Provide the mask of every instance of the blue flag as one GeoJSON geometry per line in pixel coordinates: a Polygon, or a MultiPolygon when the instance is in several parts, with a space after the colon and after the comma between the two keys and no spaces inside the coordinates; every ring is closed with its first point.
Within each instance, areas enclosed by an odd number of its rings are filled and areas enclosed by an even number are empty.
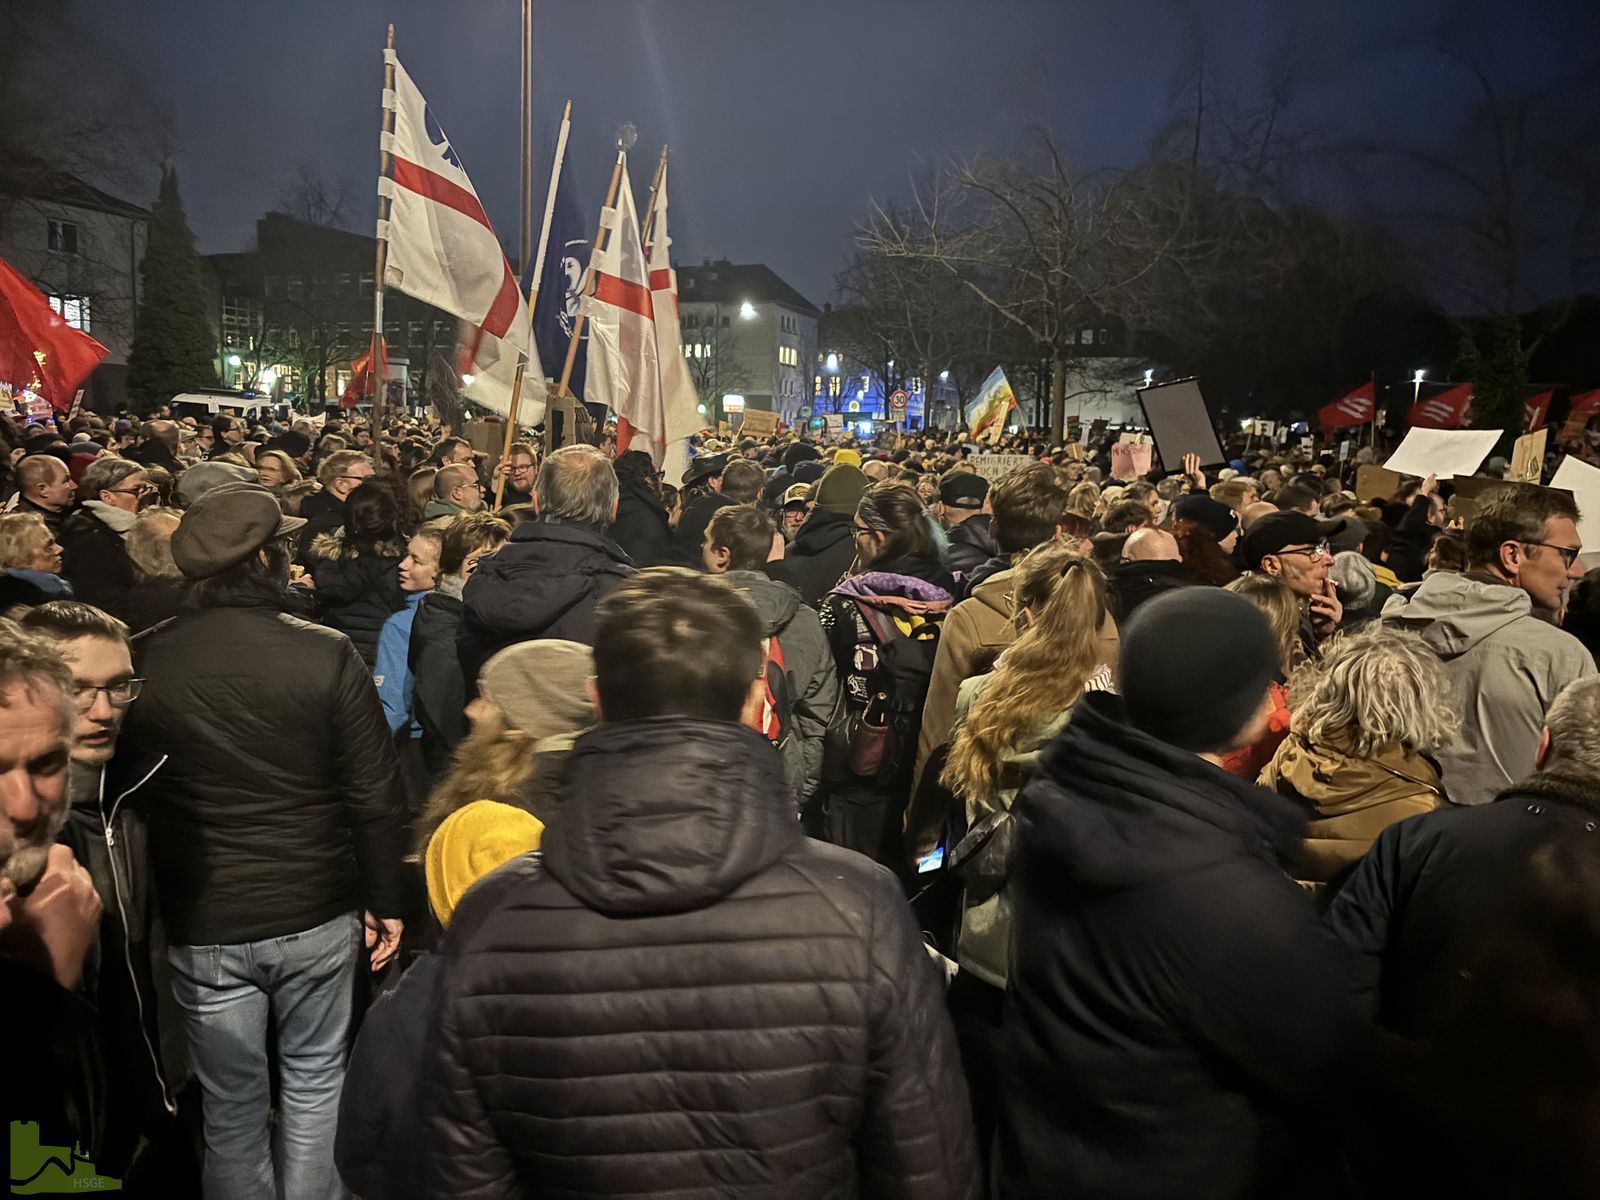
{"type": "MultiPolygon", "coordinates": [[[[578,311],[582,281],[589,260],[591,227],[586,223],[571,181],[571,151],[562,163],[535,310],[533,316],[533,332],[542,363],[552,379],[559,380],[578,311]]],[[[574,396],[582,399],[586,372],[586,335],[575,360],[569,388],[574,396]]],[[[521,282],[525,295],[532,282],[531,260],[521,282]]]]}

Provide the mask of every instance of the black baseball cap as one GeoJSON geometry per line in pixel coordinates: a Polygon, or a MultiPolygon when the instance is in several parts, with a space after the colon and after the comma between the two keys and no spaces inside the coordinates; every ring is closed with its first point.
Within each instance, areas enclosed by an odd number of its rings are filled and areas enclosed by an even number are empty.
{"type": "Polygon", "coordinates": [[[1328,539],[1345,528],[1344,518],[1324,521],[1296,511],[1282,511],[1262,517],[1250,526],[1243,538],[1244,555],[1248,566],[1255,570],[1264,557],[1278,553],[1286,547],[1300,545],[1315,545],[1328,539]]]}
{"type": "Polygon", "coordinates": [[[977,474],[965,471],[952,473],[941,481],[939,489],[940,501],[948,506],[963,508],[980,508],[987,496],[990,486],[988,480],[977,474]]]}

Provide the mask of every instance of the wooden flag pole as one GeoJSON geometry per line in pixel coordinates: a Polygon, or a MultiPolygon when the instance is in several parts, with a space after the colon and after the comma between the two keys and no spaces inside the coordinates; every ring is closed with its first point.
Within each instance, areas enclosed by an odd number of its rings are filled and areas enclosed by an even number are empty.
{"type": "Polygon", "coordinates": [[[644,226],[642,230],[641,245],[648,259],[652,239],[654,235],[654,222],[657,196],[665,173],[670,148],[664,144],[650,188],[644,226]]]}
{"type": "MultiPolygon", "coordinates": [[[[374,316],[372,336],[369,343],[371,377],[374,381],[372,416],[372,451],[374,470],[380,473],[383,468],[382,445],[387,376],[385,357],[378,350],[383,331],[384,278],[387,254],[387,238],[380,235],[376,240],[374,285],[374,316]]],[[[394,28],[391,23],[387,28],[386,52],[384,63],[384,91],[386,96],[394,94],[395,72],[387,54],[394,50],[394,28]]],[[[386,104],[382,109],[381,130],[383,135],[392,135],[395,127],[395,110],[386,104]]],[[[378,225],[384,230],[390,214],[390,202],[380,189],[378,200],[378,225]]],[[[390,155],[380,138],[380,180],[388,177],[391,165],[390,155]]]]}
{"type": "MultiPolygon", "coordinates": [[[[626,152],[619,143],[619,151],[608,187],[601,218],[591,248],[590,263],[586,269],[579,295],[587,299],[594,284],[594,257],[599,251],[600,238],[606,234],[604,222],[604,211],[614,208],[621,176],[626,159],[626,152]]],[[[586,314],[580,306],[568,347],[560,379],[554,391],[554,398],[559,401],[570,397],[569,385],[580,340],[586,320],[586,314]]],[[[547,421],[547,440],[550,439],[550,422],[547,421]]]]}

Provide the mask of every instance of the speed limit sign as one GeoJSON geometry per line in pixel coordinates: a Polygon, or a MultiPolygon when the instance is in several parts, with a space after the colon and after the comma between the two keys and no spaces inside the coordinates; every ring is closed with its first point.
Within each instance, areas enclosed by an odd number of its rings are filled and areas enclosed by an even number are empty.
{"type": "Polygon", "coordinates": [[[905,390],[901,389],[893,392],[890,397],[890,408],[897,415],[903,415],[906,410],[909,397],[905,390]]]}

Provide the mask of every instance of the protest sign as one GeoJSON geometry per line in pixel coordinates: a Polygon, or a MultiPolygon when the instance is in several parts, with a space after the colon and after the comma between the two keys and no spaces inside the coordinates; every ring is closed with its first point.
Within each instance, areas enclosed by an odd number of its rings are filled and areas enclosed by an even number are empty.
{"type": "Polygon", "coordinates": [[[828,434],[839,434],[843,432],[844,424],[844,415],[840,413],[826,413],[824,417],[825,429],[828,434]]]}
{"type": "Polygon", "coordinates": [[[1567,454],[1553,475],[1549,487],[1570,491],[1578,503],[1580,514],[1578,531],[1587,552],[1600,551],[1600,469],[1567,454]]]}
{"type": "Polygon", "coordinates": [[[778,414],[769,410],[746,409],[740,431],[742,436],[761,438],[771,436],[776,432],[778,423],[778,414]]]}
{"type": "Polygon", "coordinates": [[[967,461],[971,464],[977,474],[993,483],[1034,461],[1029,455],[976,454],[970,456],[967,461]]]}
{"type": "Polygon", "coordinates": [[[1203,467],[1224,464],[1226,459],[1213,422],[1197,380],[1189,379],[1139,389],[1137,394],[1162,462],[1170,464],[1182,463],[1186,454],[1197,454],[1203,467]]]}
{"type": "Polygon", "coordinates": [[[1413,428],[1384,465],[1386,469],[1405,475],[1425,477],[1431,474],[1442,479],[1457,475],[1471,476],[1480,468],[1499,440],[1501,430],[1450,430],[1413,428]]]}
{"type": "Polygon", "coordinates": [[[1542,480],[1545,450],[1549,434],[1548,426],[1518,438],[1515,443],[1511,466],[1505,477],[1509,481],[1539,484],[1542,480]]]}
{"type": "Polygon", "coordinates": [[[1355,487],[1357,498],[1363,502],[1379,499],[1387,501],[1392,497],[1402,482],[1402,476],[1383,467],[1368,464],[1358,467],[1355,487]]]}
{"type": "Polygon", "coordinates": [[[1150,473],[1154,445],[1150,443],[1128,443],[1124,442],[1111,446],[1111,473],[1113,478],[1125,481],[1131,481],[1150,473]]]}

